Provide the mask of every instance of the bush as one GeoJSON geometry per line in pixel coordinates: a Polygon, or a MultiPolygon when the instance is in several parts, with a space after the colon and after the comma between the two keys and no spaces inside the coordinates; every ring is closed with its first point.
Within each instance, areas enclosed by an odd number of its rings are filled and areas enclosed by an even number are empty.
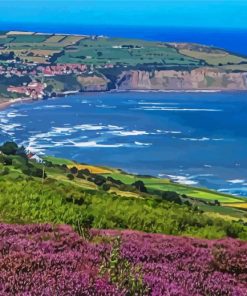
{"type": "Polygon", "coordinates": [[[8,175],[9,173],[9,168],[8,167],[4,167],[1,171],[0,169],[0,176],[8,175]]]}
{"type": "Polygon", "coordinates": [[[74,180],[74,175],[69,173],[68,175],[67,173],[67,178],[70,180],[74,180]]]}
{"type": "Polygon", "coordinates": [[[78,173],[78,169],[76,167],[72,167],[70,170],[71,174],[75,175],[76,174],[78,173]]]}
{"type": "Polygon", "coordinates": [[[162,193],[162,199],[172,202],[179,204],[182,204],[182,201],[178,193],[170,191],[166,191],[162,193]]]}
{"type": "Polygon", "coordinates": [[[87,179],[86,178],[83,172],[81,171],[83,170],[79,170],[77,174],[77,178],[83,179],[87,179]]]}
{"type": "Polygon", "coordinates": [[[18,149],[18,145],[16,143],[12,142],[8,142],[4,143],[1,147],[0,145],[0,151],[6,155],[15,155],[18,149]]]}
{"type": "Polygon", "coordinates": [[[95,183],[97,186],[102,186],[105,182],[106,184],[106,178],[100,175],[92,174],[91,175],[88,179],[88,181],[95,183]]]}
{"type": "Polygon", "coordinates": [[[142,192],[146,193],[147,191],[146,187],[145,186],[144,182],[139,180],[139,181],[134,182],[132,185],[134,187],[139,191],[142,192]]]}
{"type": "Polygon", "coordinates": [[[109,184],[105,183],[102,185],[102,189],[105,191],[109,191],[111,187],[109,184]]]}

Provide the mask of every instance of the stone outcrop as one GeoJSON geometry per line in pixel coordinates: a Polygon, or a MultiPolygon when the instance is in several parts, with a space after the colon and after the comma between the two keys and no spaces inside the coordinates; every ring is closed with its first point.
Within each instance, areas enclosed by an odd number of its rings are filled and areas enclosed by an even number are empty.
{"type": "Polygon", "coordinates": [[[120,90],[247,90],[247,72],[225,72],[219,69],[206,67],[204,68],[199,68],[189,71],[163,70],[150,72],[138,70],[132,70],[123,72],[118,78],[116,88],[120,90]]]}
{"type": "Polygon", "coordinates": [[[104,77],[93,75],[95,76],[89,76],[85,77],[83,76],[79,76],[78,75],[77,80],[80,84],[83,91],[106,91],[108,90],[108,86],[109,80],[108,80],[104,77]]]}

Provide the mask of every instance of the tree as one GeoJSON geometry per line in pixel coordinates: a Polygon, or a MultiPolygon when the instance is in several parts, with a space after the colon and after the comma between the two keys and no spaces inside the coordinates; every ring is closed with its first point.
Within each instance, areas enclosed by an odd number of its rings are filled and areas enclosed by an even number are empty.
{"type": "Polygon", "coordinates": [[[26,150],[24,146],[22,146],[18,148],[16,152],[16,155],[18,155],[22,157],[23,158],[27,159],[27,155],[26,150]]]}
{"type": "Polygon", "coordinates": [[[173,202],[178,204],[182,204],[182,201],[178,193],[171,191],[166,191],[162,193],[162,198],[168,201],[173,202]]]}
{"type": "Polygon", "coordinates": [[[75,166],[70,169],[71,174],[75,175],[76,174],[78,173],[78,170],[75,166]]]}
{"type": "Polygon", "coordinates": [[[72,174],[67,174],[67,178],[70,180],[74,180],[74,175],[72,174]]]}
{"type": "Polygon", "coordinates": [[[83,170],[79,170],[77,174],[77,178],[83,179],[87,179],[86,178],[84,174],[83,170]]]}
{"type": "Polygon", "coordinates": [[[7,155],[15,155],[18,149],[18,145],[16,143],[12,142],[8,142],[4,143],[0,148],[0,151],[3,151],[1,152],[7,155]]]}
{"type": "Polygon", "coordinates": [[[147,191],[146,187],[143,181],[139,180],[135,182],[131,185],[134,187],[141,192],[142,192],[146,193],[147,191]]]}

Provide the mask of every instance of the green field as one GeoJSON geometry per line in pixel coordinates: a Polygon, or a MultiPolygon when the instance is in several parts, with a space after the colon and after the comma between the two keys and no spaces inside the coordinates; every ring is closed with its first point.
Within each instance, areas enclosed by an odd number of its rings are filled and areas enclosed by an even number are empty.
{"type": "Polygon", "coordinates": [[[172,65],[176,64],[185,65],[198,65],[199,61],[195,59],[187,57],[178,53],[175,48],[170,47],[165,44],[156,43],[133,40],[113,39],[101,38],[94,40],[88,38],[80,41],[76,46],[67,47],[64,54],[56,60],[61,63],[75,63],[82,62],[86,64],[92,64],[99,65],[109,63],[114,64],[122,63],[120,64],[135,66],[139,64],[165,64],[172,65]]]}
{"type": "Polygon", "coordinates": [[[217,200],[222,203],[233,203],[235,202],[240,203],[244,202],[244,198],[239,198],[231,195],[223,194],[219,193],[215,191],[211,191],[207,189],[195,188],[189,186],[177,184],[172,182],[168,179],[163,179],[151,177],[142,177],[128,174],[119,172],[115,172],[110,175],[114,178],[122,181],[127,184],[131,184],[136,180],[142,180],[146,184],[147,188],[154,190],[167,191],[175,191],[181,194],[184,194],[194,198],[211,201],[217,200]]]}
{"type": "MultiPolygon", "coordinates": [[[[186,43],[181,44],[177,43],[155,42],[151,42],[140,40],[100,37],[64,35],[54,34],[45,34],[18,32],[6,32],[2,31],[0,35],[0,46],[3,46],[5,50],[16,52],[18,57],[18,50],[26,50],[26,60],[33,50],[49,50],[61,53],[53,57],[54,52],[49,55],[53,63],[78,63],[92,65],[99,67],[108,64],[119,66],[137,67],[142,66],[164,67],[170,69],[179,67],[190,70],[192,68],[204,66],[220,67],[224,66],[235,71],[241,71],[244,67],[241,63],[246,62],[246,58],[212,47],[186,43]]],[[[25,56],[21,56],[21,59],[25,60],[25,56]]]]}
{"type": "Polygon", "coordinates": [[[193,58],[198,59],[204,60],[207,64],[214,66],[220,66],[230,64],[238,64],[243,62],[247,62],[247,59],[242,57],[239,57],[235,55],[227,53],[228,52],[218,53],[209,53],[194,51],[184,49],[186,50],[181,50],[179,51],[180,53],[193,58]]]}

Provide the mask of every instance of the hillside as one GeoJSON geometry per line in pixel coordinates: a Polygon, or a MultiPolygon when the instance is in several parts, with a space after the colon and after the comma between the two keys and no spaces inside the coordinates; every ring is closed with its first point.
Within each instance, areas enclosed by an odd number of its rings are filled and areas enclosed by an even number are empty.
{"type": "Polygon", "coordinates": [[[119,90],[239,90],[247,90],[247,58],[221,49],[197,44],[183,43],[150,42],[139,40],[112,38],[100,36],[64,35],[56,34],[45,34],[30,32],[9,31],[11,32],[0,32],[0,97],[1,101],[18,98],[24,98],[39,99],[62,94],[69,91],[96,91],[119,90]]]}
{"type": "Polygon", "coordinates": [[[246,225],[247,219],[245,199],[198,188],[189,187],[173,183],[169,180],[145,176],[131,175],[116,169],[98,167],[50,157],[46,157],[41,164],[32,159],[28,159],[33,155],[26,154],[24,149],[13,143],[6,143],[0,149],[2,153],[0,157],[0,218],[2,222],[15,223],[41,223],[70,224],[77,230],[84,227],[120,229],[134,229],[149,232],[179,235],[184,235],[208,238],[219,238],[227,236],[247,239],[247,229],[246,225]]]}
{"type": "Polygon", "coordinates": [[[149,176],[132,175],[117,169],[86,164],[47,156],[41,159],[10,141],[0,146],[0,286],[0,295],[67,295],[124,296],[132,295],[153,296],[188,296],[209,295],[242,296],[246,295],[247,222],[246,199],[233,196],[220,194],[209,190],[176,184],[167,179],[160,179],[149,176]]]}

